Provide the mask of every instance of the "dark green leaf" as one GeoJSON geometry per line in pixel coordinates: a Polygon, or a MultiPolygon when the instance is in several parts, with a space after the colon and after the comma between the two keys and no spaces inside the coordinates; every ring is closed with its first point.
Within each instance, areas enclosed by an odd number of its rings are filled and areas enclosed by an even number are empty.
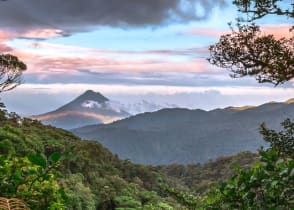
{"type": "Polygon", "coordinates": [[[41,156],[33,154],[30,154],[28,157],[28,158],[32,163],[42,167],[42,168],[46,168],[47,164],[46,160],[41,156]]]}
{"type": "Polygon", "coordinates": [[[55,163],[56,163],[60,160],[61,156],[59,153],[53,152],[55,153],[53,153],[49,156],[49,160],[55,163]]]}

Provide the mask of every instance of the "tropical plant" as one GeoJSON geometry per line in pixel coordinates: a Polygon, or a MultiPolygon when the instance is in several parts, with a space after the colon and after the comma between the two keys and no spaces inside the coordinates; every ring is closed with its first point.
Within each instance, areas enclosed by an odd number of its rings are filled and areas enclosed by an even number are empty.
{"type": "Polygon", "coordinates": [[[50,209],[64,209],[65,195],[62,188],[59,187],[57,180],[58,175],[56,170],[60,157],[58,153],[53,153],[47,160],[43,157],[38,155],[32,154],[26,157],[19,157],[14,154],[10,154],[0,155],[0,197],[15,198],[23,200],[31,209],[41,210],[50,209]]]}

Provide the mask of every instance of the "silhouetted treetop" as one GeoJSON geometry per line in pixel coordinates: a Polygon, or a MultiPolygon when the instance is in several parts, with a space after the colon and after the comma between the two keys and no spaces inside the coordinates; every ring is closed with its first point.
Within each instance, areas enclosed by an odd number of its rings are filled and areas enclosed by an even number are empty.
{"type": "Polygon", "coordinates": [[[14,88],[21,83],[21,77],[22,73],[27,69],[26,65],[15,56],[8,54],[3,54],[1,55],[0,56],[0,93],[6,91],[10,90],[14,88]]]}
{"type": "Polygon", "coordinates": [[[242,20],[237,18],[237,29],[235,30],[230,23],[232,33],[221,36],[219,42],[209,47],[210,53],[210,57],[208,60],[210,63],[219,67],[229,69],[231,77],[235,78],[247,76],[254,76],[259,83],[271,83],[275,85],[282,84],[294,78],[294,34],[293,27],[289,26],[289,33],[287,37],[277,38],[273,35],[269,34],[269,35],[262,33],[260,27],[253,23],[248,23],[270,14],[277,15],[282,15],[292,19],[294,18],[294,2],[289,0],[284,1],[280,0],[236,0],[232,2],[239,8],[237,9],[241,12],[247,14],[247,19],[242,20]]]}
{"type": "Polygon", "coordinates": [[[243,12],[241,13],[246,13],[249,15],[247,21],[251,21],[262,18],[263,17],[267,15],[279,15],[286,16],[290,18],[294,18],[294,1],[288,0],[234,0],[233,3],[234,4],[238,7],[238,11],[243,12]]]}
{"type": "Polygon", "coordinates": [[[281,84],[294,78],[294,37],[287,39],[285,38],[277,39],[272,35],[262,35],[260,27],[254,24],[250,25],[242,25],[238,24],[238,31],[232,30],[231,34],[222,35],[218,43],[209,47],[211,55],[209,59],[208,59],[210,63],[219,67],[228,69],[231,73],[230,76],[234,78],[248,76],[254,76],[258,82],[263,83],[267,82],[277,85],[281,84]]]}

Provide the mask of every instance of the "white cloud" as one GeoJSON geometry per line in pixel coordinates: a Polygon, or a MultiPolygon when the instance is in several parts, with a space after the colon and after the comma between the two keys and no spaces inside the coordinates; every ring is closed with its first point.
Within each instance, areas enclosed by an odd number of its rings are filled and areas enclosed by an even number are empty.
{"type": "Polygon", "coordinates": [[[26,115],[38,114],[50,111],[59,107],[72,100],[85,91],[89,89],[99,92],[112,100],[128,105],[142,102],[143,100],[159,106],[166,107],[171,104],[176,106],[190,108],[194,109],[199,108],[207,110],[229,106],[256,105],[272,101],[284,101],[294,96],[294,88],[285,88],[279,87],[275,88],[265,87],[236,86],[228,87],[219,86],[207,87],[173,86],[162,86],[134,85],[130,86],[126,85],[108,85],[86,84],[24,84],[16,89],[2,95],[2,99],[10,111],[14,111],[26,115]]]}

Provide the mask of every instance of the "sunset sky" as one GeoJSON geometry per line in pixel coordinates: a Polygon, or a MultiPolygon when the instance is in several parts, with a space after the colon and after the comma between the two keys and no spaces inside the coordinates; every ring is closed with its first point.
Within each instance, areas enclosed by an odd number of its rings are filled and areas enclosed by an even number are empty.
{"type": "MultiPolygon", "coordinates": [[[[259,104],[273,100],[282,101],[294,97],[294,83],[290,81],[282,86],[275,87],[271,85],[259,84],[252,78],[231,79],[226,70],[217,68],[209,64],[206,59],[209,57],[208,46],[218,41],[220,35],[229,32],[228,22],[233,21],[239,15],[236,8],[230,1],[220,0],[68,0],[64,1],[56,0],[9,0],[0,2],[0,49],[2,53],[10,53],[16,55],[28,65],[28,69],[23,76],[23,84],[14,90],[0,96],[10,110],[26,115],[37,114],[49,111],[62,105],[86,90],[90,89],[100,92],[107,97],[125,103],[132,103],[144,100],[163,105],[170,104],[182,107],[209,109],[234,105],[259,104]]],[[[275,16],[263,19],[258,22],[262,27],[264,33],[274,33],[276,37],[290,36],[288,29],[291,24],[289,19],[275,16]]]]}

